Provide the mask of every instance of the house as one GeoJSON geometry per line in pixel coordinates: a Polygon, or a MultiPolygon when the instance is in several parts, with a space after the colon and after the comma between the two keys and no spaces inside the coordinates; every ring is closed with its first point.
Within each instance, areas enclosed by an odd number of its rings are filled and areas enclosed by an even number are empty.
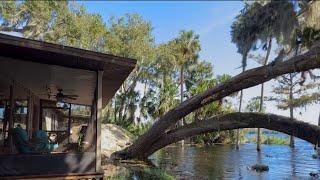
{"type": "Polygon", "coordinates": [[[102,115],[102,109],[110,100],[134,68],[137,61],[132,59],[75,48],[49,43],[0,34],[0,142],[0,177],[15,178],[30,178],[73,177],[85,178],[90,177],[101,177],[101,157],[100,130],[102,115]],[[33,133],[39,130],[47,132],[49,137],[53,134],[60,137],[58,150],[48,153],[22,154],[16,151],[12,130],[18,125],[27,131],[30,142],[33,133]],[[87,118],[76,118],[86,120],[85,142],[86,147],[79,151],[66,147],[70,143],[71,129],[73,121],[72,114],[74,107],[86,109],[87,118]]]}

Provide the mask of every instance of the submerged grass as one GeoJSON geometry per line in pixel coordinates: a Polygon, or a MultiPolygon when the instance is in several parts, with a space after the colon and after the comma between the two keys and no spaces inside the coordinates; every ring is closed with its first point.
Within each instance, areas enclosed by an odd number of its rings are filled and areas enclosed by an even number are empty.
{"type": "Polygon", "coordinates": [[[257,171],[258,172],[262,172],[269,171],[269,167],[266,165],[260,164],[256,164],[252,166],[251,169],[257,171]]]}
{"type": "Polygon", "coordinates": [[[313,154],[312,157],[314,159],[318,159],[319,157],[319,155],[317,154],[313,154]]]}

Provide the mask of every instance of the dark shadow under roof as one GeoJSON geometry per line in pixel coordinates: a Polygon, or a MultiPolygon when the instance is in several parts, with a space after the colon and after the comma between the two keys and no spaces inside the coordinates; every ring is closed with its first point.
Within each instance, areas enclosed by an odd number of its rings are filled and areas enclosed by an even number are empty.
{"type": "Polygon", "coordinates": [[[108,54],[100,53],[66,46],[23,38],[2,34],[0,34],[0,60],[6,58],[38,63],[43,64],[60,66],[69,68],[93,71],[103,71],[103,101],[105,105],[119,88],[135,67],[136,61],[133,59],[120,57],[108,54]]]}

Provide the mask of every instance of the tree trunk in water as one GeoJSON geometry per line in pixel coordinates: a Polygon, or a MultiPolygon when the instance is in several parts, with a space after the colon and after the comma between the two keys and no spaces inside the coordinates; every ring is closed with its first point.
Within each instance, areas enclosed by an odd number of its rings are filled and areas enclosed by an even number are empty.
{"type": "MultiPolygon", "coordinates": [[[[262,82],[261,87],[260,99],[259,112],[262,112],[263,110],[263,104],[264,88],[264,82],[263,84],[262,82]]],[[[261,130],[259,127],[257,130],[257,151],[260,151],[261,149],[261,130]]]]}
{"type": "MultiPolygon", "coordinates": [[[[292,73],[288,74],[290,75],[290,84],[289,95],[289,99],[290,105],[289,103],[290,108],[289,106],[290,110],[290,117],[293,121],[294,117],[293,110],[294,112],[294,110],[292,106],[293,96],[293,78],[292,73]]],[[[291,148],[294,148],[294,138],[291,134],[290,137],[290,143],[289,143],[291,148]]]]}
{"type": "MultiPolygon", "coordinates": [[[[320,111],[319,113],[318,122],[318,126],[320,126],[320,111]]],[[[320,147],[320,143],[319,142],[317,143],[318,147],[320,147]]]]}
{"type": "MultiPolygon", "coordinates": [[[[259,112],[263,112],[264,96],[264,83],[261,84],[261,88],[260,101],[259,112]]],[[[271,49],[272,45],[272,37],[269,38],[267,53],[265,59],[263,66],[267,65],[271,49]]],[[[257,130],[257,151],[260,151],[261,149],[261,135],[262,131],[259,127],[257,130]]]]}
{"type": "MultiPolygon", "coordinates": [[[[236,132],[236,149],[239,149],[240,139],[240,129],[237,129],[236,132]]],[[[242,106],[243,92],[243,90],[241,90],[240,95],[239,110],[238,112],[241,112],[242,106]]]]}
{"type": "MultiPolygon", "coordinates": [[[[180,103],[184,102],[183,101],[184,95],[183,89],[184,79],[184,69],[182,64],[180,71],[180,103]]],[[[184,119],[183,117],[180,121],[180,126],[184,126],[184,119]]],[[[184,140],[181,141],[181,146],[184,147],[184,140]]]]}
{"type": "MultiPolygon", "coordinates": [[[[240,129],[237,129],[236,132],[236,149],[239,149],[240,139],[240,129]]],[[[241,90],[240,95],[239,104],[239,108],[238,112],[241,112],[242,110],[243,93],[243,90],[241,90]]],[[[247,57],[246,53],[244,56],[243,54],[243,58],[242,62],[246,62],[247,58],[247,57]]],[[[244,72],[246,67],[246,64],[243,63],[242,68],[242,72],[244,72]]]]}
{"type": "Polygon", "coordinates": [[[303,121],[293,120],[289,117],[282,116],[273,114],[253,113],[241,113],[237,112],[223,115],[215,116],[205,120],[194,122],[183,127],[180,127],[163,134],[160,138],[149,147],[145,151],[142,157],[146,158],[151,155],[158,150],[166,146],[181,140],[182,139],[193,136],[210,132],[219,131],[229,130],[243,128],[263,128],[278,131],[283,133],[290,134],[293,132],[293,135],[300,138],[305,140],[313,144],[317,143],[318,139],[320,136],[320,127],[308,123],[303,121]]]}
{"type": "Polygon", "coordinates": [[[130,146],[124,150],[115,152],[113,156],[124,159],[142,158],[146,148],[151,146],[155,142],[171,127],[184,117],[195,110],[212,102],[223,98],[231,94],[247,88],[255,86],[284,74],[295,72],[300,72],[320,67],[320,43],[318,42],[309,52],[295,57],[293,57],[286,61],[277,63],[271,63],[265,66],[260,67],[248,70],[232,78],[228,81],[215,86],[200,94],[194,96],[190,98],[171,110],[161,117],[153,125],[145,134],[141,136],[130,146]]]}

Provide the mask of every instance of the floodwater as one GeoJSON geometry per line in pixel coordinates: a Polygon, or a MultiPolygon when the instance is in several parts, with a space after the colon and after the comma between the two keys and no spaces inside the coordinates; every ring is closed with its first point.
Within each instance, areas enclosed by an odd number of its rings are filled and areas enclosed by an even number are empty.
{"type": "Polygon", "coordinates": [[[314,178],[309,175],[310,172],[316,173],[320,173],[320,159],[313,159],[312,155],[317,153],[316,152],[313,147],[313,145],[305,141],[295,138],[295,143],[296,147],[292,149],[286,145],[262,145],[261,153],[256,151],[256,144],[250,143],[240,145],[240,149],[236,150],[233,145],[217,145],[206,147],[185,147],[183,148],[176,146],[167,147],[154,154],[151,158],[152,160],[157,166],[166,170],[177,177],[190,177],[190,179],[277,179],[309,179],[314,178]],[[255,164],[264,164],[269,166],[269,171],[260,173],[251,170],[250,167],[255,164]]]}

